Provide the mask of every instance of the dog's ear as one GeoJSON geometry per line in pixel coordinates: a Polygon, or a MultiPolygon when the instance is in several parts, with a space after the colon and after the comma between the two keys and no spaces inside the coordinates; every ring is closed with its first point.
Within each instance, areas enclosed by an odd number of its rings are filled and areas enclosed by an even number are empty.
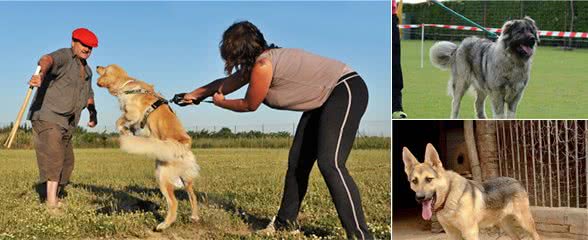
{"type": "Polygon", "coordinates": [[[501,30],[501,35],[504,35],[509,33],[510,29],[514,23],[514,21],[510,20],[512,21],[507,21],[503,26],[501,30]]]}
{"type": "Polygon", "coordinates": [[[524,20],[529,22],[534,25],[535,25],[535,21],[530,17],[529,16],[525,16],[524,19],[524,20]]]}
{"type": "Polygon", "coordinates": [[[410,152],[408,148],[404,147],[403,150],[402,157],[405,167],[405,173],[408,175],[410,175],[410,173],[415,165],[419,163],[414,155],[410,152]]]}
{"type": "Polygon", "coordinates": [[[437,151],[432,144],[428,143],[426,147],[425,156],[425,160],[424,162],[429,164],[435,168],[439,169],[443,169],[443,167],[439,156],[437,151]]]}
{"type": "Polygon", "coordinates": [[[539,41],[540,43],[539,34],[539,30],[537,26],[535,21],[531,18],[529,16],[525,16],[523,20],[529,23],[533,28],[533,33],[538,43],[539,41]]]}

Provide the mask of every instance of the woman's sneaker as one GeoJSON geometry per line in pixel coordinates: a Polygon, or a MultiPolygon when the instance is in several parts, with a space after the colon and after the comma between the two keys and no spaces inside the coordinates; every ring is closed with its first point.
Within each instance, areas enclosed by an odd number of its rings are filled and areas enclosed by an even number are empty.
{"type": "Polygon", "coordinates": [[[405,119],[407,118],[407,114],[402,111],[395,111],[394,113],[393,111],[392,118],[395,119],[405,119]]]}
{"type": "Polygon", "coordinates": [[[267,235],[272,235],[277,231],[286,231],[291,234],[296,234],[300,233],[299,227],[297,222],[296,221],[292,222],[288,222],[288,221],[285,223],[278,220],[277,221],[275,215],[270,222],[264,229],[260,230],[257,231],[258,234],[267,235]]]}

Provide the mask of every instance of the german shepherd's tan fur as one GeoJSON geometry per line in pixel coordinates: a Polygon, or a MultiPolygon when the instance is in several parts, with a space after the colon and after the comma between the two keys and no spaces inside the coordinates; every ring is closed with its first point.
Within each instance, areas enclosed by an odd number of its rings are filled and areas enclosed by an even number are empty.
{"type": "Polygon", "coordinates": [[[176,220],[178,204],[174,194],[175,187],[183,187],[188,194],[192,211],[191,220],[195,221],[199,220],[198,212],[197,199],[193,189],[193,179],[198,175],[199,167],[191,150],[191,139],[176,116],[166,104],[162,105],[156,109],[148,116],[143,130],[138,130],[144,118],[148,107],[160,98],[159,94],[155,93],[154,86],[129,76],[124,69],[117,65],[113,64],[106,67],[98,66],[97,71],[100,76],[97,81],[98,86],[105,88],[114,96],[118,98],[123,115],[118,120],[116,124],[120,134],[120,145],[122,150],[130,153],[154,156],[157,160],[156,176],[160,189],[166,200],[168,207],[167,214],[164,221],[157,226],[155,230],[162,230],[167,228],[176,220]],[[144,92],[137,94],[127,94],[123,92],[132,90],[140,90],[144,92]],[[132,133],[141,133],[142,136],[133,136],[132,133]]]}
{"type": "Polygon", "coordinates": [[[520,239],[520,231],[516,231],[515,225],[523,229],[525,233],[535,240],[541,239],[536,231],[535,224],[530,211],[528,196],[523,186],[515,179],[504,177],[497,178],[480,183],[469,180],[452,171],[444,169],[438,154],[432,144],[427,144],[424,163],[420,163],[406,147],[403,150],[403,161],[411,188],[416,194],[417,201],[423,205],[423,218],[430,218],[432,213],[436,213],[437,219],[445,231],[449,239],[456,239],[475,240],[479,239],[479,229],[495,226],[499,227],[513,239],[520,239]]]}

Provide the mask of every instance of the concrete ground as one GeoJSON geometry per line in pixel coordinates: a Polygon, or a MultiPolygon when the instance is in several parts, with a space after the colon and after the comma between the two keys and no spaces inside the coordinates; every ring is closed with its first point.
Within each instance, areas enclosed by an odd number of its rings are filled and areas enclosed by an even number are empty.
{"type": "MultiPolygon", "coordinates": [[[[430,230],[431,221],[424,221],[421,217],[420,207],[419,209],[404,209],[400,211],[393,212],[392,235],[392,240],[443,240],[447,239],[444,232],[438,233],[432,233],[430,230]]],[[[480,240],[511,240],[508,236],[502,234],[497,231],[483,231],[480,235],[480,240]]],[[[542,240],[571,240],[568,238],[555,238],[541,235],[542,240]]]]}

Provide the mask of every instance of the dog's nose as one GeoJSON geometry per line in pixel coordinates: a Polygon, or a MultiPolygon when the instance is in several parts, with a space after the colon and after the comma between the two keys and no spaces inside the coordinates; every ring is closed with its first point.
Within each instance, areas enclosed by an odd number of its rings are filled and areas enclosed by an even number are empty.
{"type": "Polygon", "coordinates": [[[101,66],[97,66],[96,69],[99,70],[97,69],[101,68],[101,66]]]}
{"type": "Polygon", "coordinates": [[[421,194],[417,193],[416,196],[416,200],[419,202],[423,201],[425,198],[425,194],[421,194]]]}

